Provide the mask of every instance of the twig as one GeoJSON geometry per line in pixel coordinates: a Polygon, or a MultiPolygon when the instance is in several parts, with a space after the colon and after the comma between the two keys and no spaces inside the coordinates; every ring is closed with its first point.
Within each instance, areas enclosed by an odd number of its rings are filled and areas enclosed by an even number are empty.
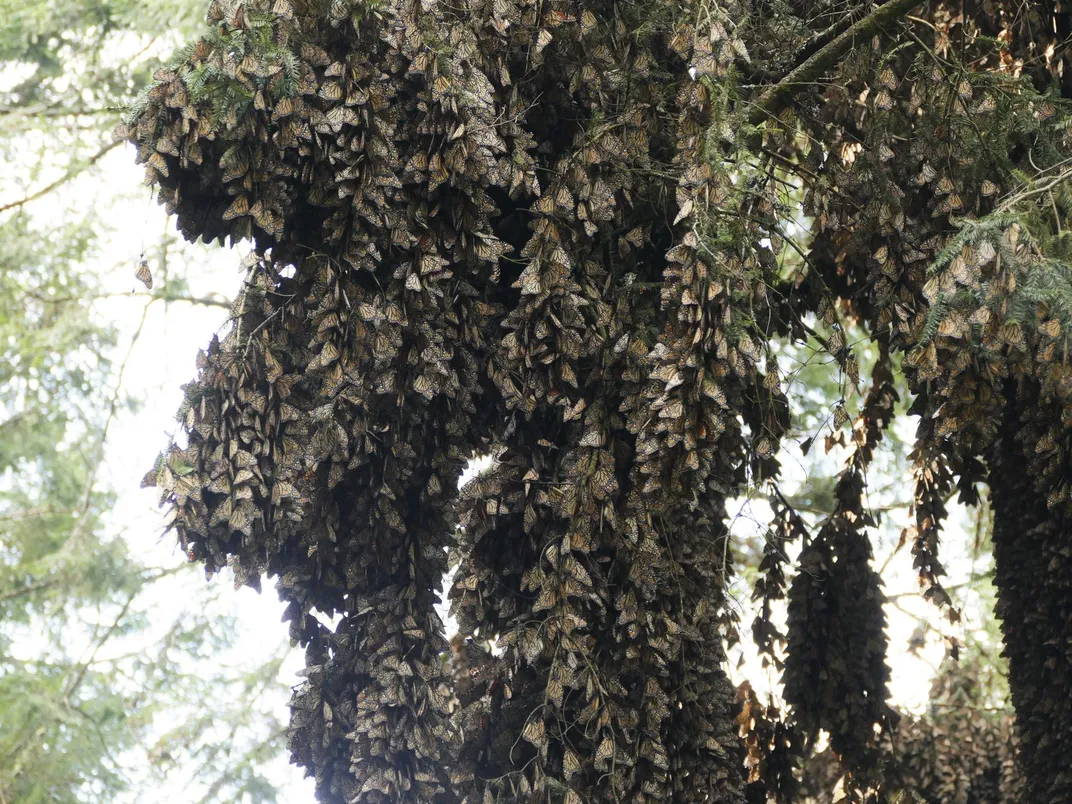
{"type": "Polygon", "coordinates": [[[86,164],[80,167],[68,170],[63,176],[42,188],[19,200],[0,206],[0,213],[15,208],[20,207],[42,197],[78,175],[96,163],[108,153],[124,142],[116,141],[105,145],[98,152],[91,156],[86,164]]]}
{"type": "Polygon", "coordinates": [[[40,507],[42,508],[33,508],[16,511],[0,516],[0,521],[16,521],[26,519],[56,515],[69,515],[74,512],[70,509],[59,509],[40,507]]]}
{"type": "Polygon", "coordinates": [[[210,296],[196,296],[180,294],[169,294],[165,288],[162,292],[156,293],[145,291],[92,294],[83,296],[48,296],[33,292],[26,294],[41,303],[58,304],[116,298],[145,298],[151,302],[162,301],[166,303],[180,302],[195,305],[217,307],[229,310],[232,306],[230,301],[220,295],[214,294],[210,296]]]}
{"type": "Polygon", "coordinates": [[[132,591],[122,607],[106,631],[97,641],[87,660],[79,662],[79,669],[76,675],[65,685],[62,702],[65,707],[70,707],[70,698],[77,690],[83,681],[88,670],[92,665],[99,650],[103,647],[119,628],[120,624],[129,610],[131,605],[143,588],[139,587],[132,591]]]}
{"type": "Polygon", "coordinates": [[[253,337],[285,309],[282,305],[273,312],[251,331],[247,337],[247,343],[243,354],[243,358],[247,355],[251,346],[253,337]]]}
{"type": "Polygon", "coordinates": [[[995,212],[1006,212],[1016,205],[1031,197],[1045,193],[1051,190],[1060,184],[1072,178],[1072,168],[1066,168],[1053,177],[1044,184],[1012,194],[998,208],[995,212]]]}
{"type": "Polygon", "coordinates": [[[116,416],[125,372],[147,319],[150,304],[146,304],[143,311],[129,348],[120,365],[115,387],[109,402],[108,412],[91,463],[91,468],[84,489],[78,519],[62,549],[61,553],[69,553],[75,549],[80,541],[87,523],[97,476],[104,459],[104,450],[110,427],[116,416]]]}
{"type": "Polygon", "coordinates": [[[1,432],[10,426],[12,426],[28,416],[28,411],[20,411],[14,414],[9,418],[1,422],[0,423],[0,432],[1,432]]]}
{"type": "Polygon", "coordinates": [[[64,578],[51,579],[51,580],[28,585],[0,594],[0,602],[5,602],[16,599],[22,596],[27,595],[53,587],[59,584],[64,578]]]}

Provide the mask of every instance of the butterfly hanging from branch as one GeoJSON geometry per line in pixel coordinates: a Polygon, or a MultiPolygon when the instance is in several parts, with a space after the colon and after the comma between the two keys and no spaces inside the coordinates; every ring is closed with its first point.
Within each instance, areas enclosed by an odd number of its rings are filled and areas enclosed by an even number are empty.
{"type": "Polygon", "coordinates": [[[135,273],[135,278],[139,280],[146,288],[151,290],[153,286],[153,281],[151,272],[147,261],[143,254],[138,261],[135,273]]]}

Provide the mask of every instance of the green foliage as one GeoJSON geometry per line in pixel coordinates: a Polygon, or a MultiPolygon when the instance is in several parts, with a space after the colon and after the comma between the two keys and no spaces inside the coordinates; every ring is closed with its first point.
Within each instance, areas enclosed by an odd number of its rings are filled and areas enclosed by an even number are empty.
{"type": "MultiPolygon", "coordinates": [[[[116,122],[116,106],[132,98],[149,81],[148,61],[138,55],[162,31],[183,35],[193,29],[200,2],[0,2],[0,147],[8,171],[0,181],[0,477],[0,801],[52,803],[139,799],[159,785],[182,783],[205,792],[204,801],[274,800],[275,790],[263,768],[281,750],[275,712],[260,700],[277,684],[281,656],[256,667],[234,655],[238,628],[211,590],[189,593],[200,582],[188,568],[147,565],[109,513],[118,496],[105,482],[106,435],[137,406],[121,385],[125,363],[117,330],[102,321],[95,302],[105,291],[94,269],[112,229],[106,192],[100,206],[85,203],[93,186],[89,169],[109,148],[87,157],[116,122]]],[[[187,297],[181,276],[174,275],[158,296],[169,299],[187,297]]]]}

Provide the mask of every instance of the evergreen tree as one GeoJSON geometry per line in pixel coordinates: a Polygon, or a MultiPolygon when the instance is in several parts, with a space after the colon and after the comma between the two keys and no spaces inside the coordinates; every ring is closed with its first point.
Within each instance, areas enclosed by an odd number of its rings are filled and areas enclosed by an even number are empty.
{"type": "Polygon", "coordinates": [[[230,564],[250,585],[276,574],[294,639],[306,647],[308,680],[293,697],[290,748],[326,801],[790,801],[795,794],[795,767],[826,731],[852,801],[887,796],[897,787],[882,750],[898,718],[888,704],[884,599],[870,541],[869,467],[897,412],[899,364],[920,421],[912,452],[913,556],[925,594],[956,619],[937,548],[950,494],[976,502],[978,482],[988,480],[995,513],[996,578],[1021,744],[1026,796],[1056,803],[1072,793],[1063,758],[1072,744],[1067,644],[1072,620],[1062,533],[1069,510],[1067,320],[1069,111],[1064,100],[1070,19],[1056,4],[1038,3],[559,1],[215,0],[208,31],[161,71],[121,128],[187,238],[254,240],[246,290],[229,332],[209,345],[182,409],[186,439],[168,448],[145,480],[161,487],[182,546],[213,571],[230,564]],[[854,387],[862,369],[854,328],[875,342],[868,390],[847,441],[838,432],[851,416],[839,403],[828,440],[851,448],[822,521],[811,528],[779,491],[781,445],[794,426],[783,342],[814,339],[854,387]],[[784,658],[785,709],[763,737],[738,735],[738,706],[723,665],[735,618],[726,596],[733,566],[725,504],[754,484],[767,484],[779,505],[756,593],[764,614],[754,630],[762,650],[784,658]],[[447,564],[457,567],[448,596],[466,645],[454,702],[443,628],[433,608],[447,564]],[[490,451],[494,468],[457,492],[465,460],[490,451]],[[785,636],[768,621],[773,601],[788,598],[785,636]],[[765,769],[745,778],[746,751],[765,769]],[[315,614],[342,618],[332,631],[315,614]],[[792,569],[785,548],[801,545],[792,569]]]}
{"type": "MultiPolygon", "coordinates": [[[[108,514],[117,497],[106,481],[106,444],[135,404],[125,385],[130,352],[119,329],[103,324],[95,303],[106,291],[92,269],[108,237],[111,194],[92,192],[100,179],[92,171],[116,145],[108,137],[119,112],[150,81],[149,57],[116,58],[116,52],[137,53],[166,26],[185,37],[200,14],[198,3],[72,2],[0,3],[0,149],[6,170],[0,180],[0,802],[142,801],[159,785],[182,783],[190,769],[208,801],[232,801],[246,793],[263,802],[276,795],[263,767],[280,749],[274,713],[258,705],[258,697],[276,684],[281,657],[228,669],[204,662],[206,653],[222,659],[237,637],[235,622],[213,610],[217,597],[208,589],[177,605],[176,590],[198,583],[192,567],[148,564],[130,545],[108,514]]],[[[172,249],[170,281],[136,295],[133,303],[191,300],[182,285],[182,264],[172,243],[148,248],[155,266],[172,249]]],[[[134,264],[123,266],[133,285],[134,264]]]]}

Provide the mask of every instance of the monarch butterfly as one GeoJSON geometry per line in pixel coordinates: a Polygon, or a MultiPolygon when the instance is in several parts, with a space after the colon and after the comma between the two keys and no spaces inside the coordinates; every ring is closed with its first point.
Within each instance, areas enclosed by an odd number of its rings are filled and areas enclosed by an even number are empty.
{"type": "Polygon", "coordinates": [[[994,259],[996,255],[996,250],[993,244],[989,241],[984,241],[978,245],[977,263],[978,267],[984,265],[994,259]]]}
{"type": "Polygon", "coordinates": [[[442,75],[437,76],[433,83],[433,96],[435,100],[440,101],[449,93],[453,90],[453,85],[450,79],[446,75],[442,75]]]}
{"type": "Polygon", "coordinates": [[[262,202],[259,199],[250,209],[250,214],[258,225],[265,231],[272,232],[275,226],[275,222],[272,215],[271,211],[265,208],[262,202]]]}
{"type": "Polygon", "coordinates": [[[841,351],[845,344],[844,332],[840,329],[835,329],[832,332],[828,340],[828,345],[830,353],[836,353],[841,351]]]}
{"type": "Polygon", "coordinates": [[[540,276],[538,270],[534,264],[530,264],[521,275],[515,286],[521,288],[523,295],[534,295],[542,292],[542,285],[540,276]]]}
{"type": "Polygon", "coordinates": [[[606,763],[614,757],[615,745],[613,739],[609,737],[605,737],[601,742],[596,752],[595,761],[598,764],[606,763]]]}
{"type": "Polygon", "coordinates": [[[231,220],[247,214],[250,208],[248,197],[239,194],[221,216],[223,220],[231,220]]]}
{"type": "Polygon", "coordinates": [[[999,190],[999,186],[995,183],[989,180],[984,180],[981,185],[980,192],[984,197],[994,196],[999,190]]]}
{"type": "Polygon", "coordinates": [[[1059,321],[1055,319],[1050,319],[1039,327],[1040,332],[1051,338],[1055,338],[1059,337],[1061,333],[1061,329],[1059,321]]]}
{"type": "Polygon", "coordinates": [[[153,151],[147,158],[147,163],[163,176],[168,178],[169,172],[166,160],[164,159],[163,155],[156,151],[153,151]]]}
{"type": "Polygon", "coordinates": [[[955,193],[951,193],[942,205],[942,210],[945,212],[950,212],[960,210],[963,206],[963,201],[959,195],[955,193]]]}
{"type": "Polygon", "coordinates": [[[854,355],[850,355],[846,361],[845,369],[848,376],[853,385],[858,385],[860,380],[859,365],[858,361],[854,355]]]}
{"type": "Polygon", "coordinates": [[[536,202],[534,207],[536,211],[545,214],[549,214],[555,211],[555,201],[553,196],[549,193],[544,193],[536,202]]]}
{"type": "Polygon", "coordinates": [[[435,388],[429,375],[422,373],[416,377],[413,384],[413,388],[416,392],[429,399],[435,395],[435,388]]]}
{"type": "Polygon", "coordinates": [[[893,108],[893,98],[890,93],[882,89],[875,97],[875,107],[883,111],[888,111],[893,108]]]}
{"type": "Polygon", "coordinates": [[[391,341],[382,332],[378,332],[373,339],[372,346],[373,355],[378,360],[386,360],[392,357],[391,341]]]}
{"type": "Polygon", "coordinates": [[[384,320],[384,312],[377,306],[366,303],[361,303],[358,308],[358,312],[363,320],[378,323],[384,320]]]}
{"type": "MultiPolygon", "coordinates": [[[[563,761],[563,774],[567,780],[580,771],[581,767],[578,755],[572,750],[567,748],[564,752],[563,761]]],[[[561,701],[556,704],[561,707],[561,701]]]]}
{"type": "Polygon", "coordinates": [[[135,277],[144,284],[147,289],[152,289],[153,285],[153,281],[147,260],[143,256],[139,259],[135,273],[135,277]]]}
{"type": "Polygon", "coordinates": [[[891,68],[887,67],[882,72],[879,77],[879,84],[892,92],[892,91],[896,90],[898,82],[896,75],[891,68]]]}
{"type": "Polygon", "coordinates": [[[595,28],[597,24],[597,19],[594,13],[590,9],[586,9],[582,12],[580,20],[582,33],[584,35],[590,34],[595,28]]]}
{"type": "Polygon", "coordinates": [[[331,128],[334,134],[339,134],[344,125],[354,125],[357,121],[357,114],[350,108],[343,106],[338,106],[330,110],[326,115],[326,121],[331,128]]]}
{"type": "Polygon", "coordinates": [[[376,393],[382,395],[388,395],[393,393],[396,387],[395,382],[395,373],[388,371],[378,376],[375,389],[376,393]]]}
{"type": "Polygon", "coordinates": [[[295,110],[295,100],[291,97],[284,97],[275,105],[274,112],[275,119],[279,119],[291,115],[295,110]]]}
{"type": "Polygon", "coordinates": [[[839,429],[849,420],[849,416],[843,405],[839,403],[835,409],[833,417],[833,429],[835,430],[839,429]]]}
{"type": "Polygon", "coordinates": [[[560,680],[556,678],[552,678],[548,681],[546,689],[547,694],[556,707],[561,707],[563,703],[564,693],[564,688],[560,680]]]}
{"type": "Polygon", "coordinates": [[[684,413],[684,407],[681,399],[675,399],[664,407],[659,414],[659,418],[666,419],[678,419],[682,417],[684,413]]]}
{"type": "Polygon", "coordinates": [[[349,3],[344,0],[332,0],[329,10],[330,19],[337,24],[343,22],[351,12],[349,3]]]}
{"type": "Polygon", "coordinates": [[[962,255],[958,254],[951,262],[949,268],[949,273],[958,281],[964,282],[967,277],[967,263],[965,259],[962,255]]]}
{"type": "Polygon", "coordinates": [[[546,742],[546,737],[544,724],[542,718],[537,718],[527,722],[522,733],[523,738],[538,748],[542,747],[546,742]]]}
{"type": "Polygon", "coordinates": [[[331,63],[331,59],[326,50],[315,45],[304,42],[301,46],[301,57],[315,67],[323,67],[331,63]]]}
{"type": "Polygon", "coordinates": [[[940,322],[938,329],[939,334],[946,337],[956,338],[960,337],[963,332],[965,321],[957,312],[952,312],[940,322]]]}
{"type": "Polygon", "coordinates": [[[173,156],[179,156],[179,150],[175,142],[166,137],[159,137],[156,142],[156,150],[164,154],[167,154],[173,156]]]}
{"type": "Polygon", "coordinates": [[[600,467],[593,476],[596,496],[601,499],[605,499],[611,496],[617,488],[617,486],[614,474],[609,467],[600,467]]]}
{"type": "Polygon", "coordinates": [[[703,395],[711,399],[723,407],[727,407],[727,400],[724,391],[712,380],[705,378],[702,384],[702,391],[703,395]]]}
{"type": "Polygon", "coordinates": [[[342,87],[338,82],[330,81],[323,84],[317,94],[322,98],[329,101],[336,101],[341,99],[343,95],[342,87]]]}
{"type": "Polygon", "coordinates": [[[574,532],[567,534],[566,538],[570,550],[573,551],[588,553],[592,552],[596,549],[596,545],[590,534],[586,532],[574,532]]]}
{"type": "Polygon", "coordinates": [[[339,351],[333,342],[329,340],[323,346],[320,353],[320,363],[325,366],[329,365],[339,358],[339,351]]]}

